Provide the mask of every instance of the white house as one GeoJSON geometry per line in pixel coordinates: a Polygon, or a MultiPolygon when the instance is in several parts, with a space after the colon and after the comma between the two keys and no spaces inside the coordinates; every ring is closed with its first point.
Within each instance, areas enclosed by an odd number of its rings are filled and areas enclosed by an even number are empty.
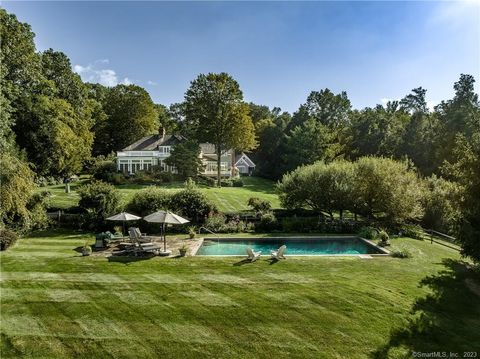
{"type": "MultiPolygon", "coordinates": [[[[169,157],[172,147],[185,139],[177,135],[166,135],[163,130],[161,134],[151,135],[144,137],[132,144],[117,152],[117,170],[126,173],[133,174],[137,171],[145,170],[149,170],[154,166],[159,166],[165,171],[175,172],[175,168],[169,166],[165,163],[165,159],[169,157]]],[[[221,155],[221,174],[225,177],[230,177],[236,175],[236,173],[251,175],[256,166],[247,155],[243,153],[236,155],[234,150],[229,150],[221,155]]],[[[204,165],[204,171],[201,173],[208,176],[217,176],[217,156],[215,152],[215,146],[208,143],[202,143],[200,146],[200,157],[204,165]]]]}

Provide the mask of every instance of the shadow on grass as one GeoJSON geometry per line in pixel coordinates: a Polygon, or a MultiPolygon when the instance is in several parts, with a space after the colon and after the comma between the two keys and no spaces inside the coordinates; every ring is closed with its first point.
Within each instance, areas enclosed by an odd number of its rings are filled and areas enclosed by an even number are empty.
{"type": "Polygon", "coordinates": [[[269,265],[272,265],[277,263],[281,261],[280,260],[276,258],[271,258],[266,260],[269,262],[269,265]]]}
{"type": "Polygon", "coordinates": [[[51,228],[53,229],[41,230],[35,231],[29,234],[25,237],[26,239],[39,238],[48,238],[50,239],[59,237],[63,237],[65,239],[76,239],[84,237],[93,236],[93,234],[89,232],[79,231],[73,231],[74,233],[73,235],[71,229],[55,228],[51,228]]]}
{"type": "Polygon", "coordinates": [[[242,266],[242,265],[254,263],[254,261],[253,263],[250,259],[244,258],[246,259],[243,259],[237,262],[233,263],[233,266],[242,266]]]}
{"type": "Polygon", "coordinates": [[[478,273],[471,270],[465,262],[449,259],[442,261],[446,269],[434,275],[425,277],[418,285],[422,287],[427,287],[433,292],[417,300],[412,307],[411,316],[406,325],[391,332],[388,342],[371,354],[371,358],[378,359],[389,358],[393,356],[399,357],[399,352],[403,353],[405,357],[411,357],[411,352],[457,352],[462,356],[464,351],[478,351],[480,340],[480,298],[467,288],[465,280],[475,280],[478,284],[480,280],[478,273]]]}
{"type": "Polygon", "coordinates": [[[141,255],[134,256],[133,254],[123,254],[117,253],[119,254],[112,255],[108,257],[107,258],[109,262],[114,262],[128,264],[133,262],[137,262],[147,260],[155,257],[156,255],[152,253],[144,253],[141,255]]]}

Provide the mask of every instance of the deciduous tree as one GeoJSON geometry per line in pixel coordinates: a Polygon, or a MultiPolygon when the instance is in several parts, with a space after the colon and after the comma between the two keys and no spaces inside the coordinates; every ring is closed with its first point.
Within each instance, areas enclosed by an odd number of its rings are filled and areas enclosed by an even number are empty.
{"type": "Polygon", "coordinates": [[[125,147],[146,135],[154,133],[158,128],[158,113],[147,91],[140,87],[135,85],[117,85],[107,92],[103,108],[108,118],[104,127],[96,134],[103,140],[105,154],[121,149],[125,147]]]}
{"type": "Polygon", "coordinates": [[[254,128],[250,114],[249,106],[243,102],[243,95],[237,82],[229,75],[225,73],[216,74],[210,73],[206,75],[200,74],[191,84],[185,95],[185,110],[186,120],[194,125],[196,131],[195,136],[198,142],[208,142],[214,144],[217,157],[217,184],[221,186],[221,156],[228,150],[232,148],[236,150],[243,151],[252,149],[256,146],[254,128]]]}
{"type": "Polygon", "coordinates": [[[191,177],[196,178],[202,169],[203,165],[200,156],[200,148],[197,142],[191,140],[178,143],[172,149],[169,157],[164,161],[170,166],[174,166],[180,176],[185,179],[191,177]]]}

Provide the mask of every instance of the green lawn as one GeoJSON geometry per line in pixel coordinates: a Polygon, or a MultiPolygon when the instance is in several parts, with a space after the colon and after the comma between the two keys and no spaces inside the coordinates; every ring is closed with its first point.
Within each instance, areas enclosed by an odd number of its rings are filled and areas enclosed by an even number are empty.
{"type": "Polygon", "coordinates": [[[109,261],[103,257],[80,257],[73,249],[94,236],[62,231],[51,231],[36,234],[21,240],[16,246],[1,254],[1,358],[33,357],[38,358],[325,358],[412,358],[410,351],[478,351],[480,344],[480,298],[467,287],[480,283],[478,278],[465,268],[457,252],[438,244],[404,238],[392,240],[392,247],[407,247],[415,256],[410,259],[380,258],[365,260],[354,257],[292,258],[273,264],[264,258],[252,264],[240,265],[238,258],[157,258],[126,262],[109,261]]]}
{"type": "MultiPolygon", "coordinates": [[[[204,192],[217,206],[221,212],[236,212],[248,209],[246,203],[250,197],[259,197],[272,203],[273,208],[280,208],[279,199],[274,189],[274,182],[266,179],[255,177],[244,177],[243,180],[245,184],[243,187],[229,187],[215,188],[200,186],[200,190],[204,192]]],[[[48,190],[53,194],[49,201],[52,207],[65,209],[78,205],[79,196],[76,192],[77,187],[86,180],[71,184],[71,194],[64,193],[64,185],[56,185],[39,188],[39,190],[48,190]]],[[[147,185],[120,185],[116,186],[120,191],[125,202],[129,200],[137,190],[147,187],[147,185]]],[[[159,186],[174,191],[183,188],[183,183],[176,182],[159,186]]]]}

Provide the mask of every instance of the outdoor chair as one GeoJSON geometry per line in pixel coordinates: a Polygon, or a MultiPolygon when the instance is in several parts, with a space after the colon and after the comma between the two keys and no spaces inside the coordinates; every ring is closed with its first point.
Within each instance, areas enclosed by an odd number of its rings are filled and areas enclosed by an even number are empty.
{"type": "Polygon", "coordinates": [[[129,230],[129,234],[132,241],[134,243],[133,250],[135,254],[140,253],[151,253],[158,254],[161,249],[162,248],[160,244],[151,242],[147,243],[139,241],[138,235],[136,229],[137,228],[130,228],[129,230]]]}
{"type": "Polygon", "coordinates": [[[136,233],[138,241],[143,243],[147,243],[151,242],[150,236],[149,238],[146,234],[147,233],[141,233],[140,229],[137,227],[133,227],[136,233]]]}
{"type": "Polygon", "coordinates": [[[106,231],[108,232],[104,232],[107,234],[108,238],[106,239],[111,240],[123,239],[123,234],[114,234],[109,231],[106,231]]]}
{"type": "Polygon", "coordinates": [[[255,252],[250,248],[248,248],[246,249],[247,253],[247,260],[248,260],[252,262],[256,261],[260,256],[261,255],[261,251],[257,252],[255,252]]]}
{"type": "Polygon", "coordinates": [[[282,245],[279,249],[275,251],[271,251],[271,257],[274,259],[280,260],[281,259],[286,259],[286,256],[285,258],[284,253],[286,249],[286,245],[282,245]]]}

